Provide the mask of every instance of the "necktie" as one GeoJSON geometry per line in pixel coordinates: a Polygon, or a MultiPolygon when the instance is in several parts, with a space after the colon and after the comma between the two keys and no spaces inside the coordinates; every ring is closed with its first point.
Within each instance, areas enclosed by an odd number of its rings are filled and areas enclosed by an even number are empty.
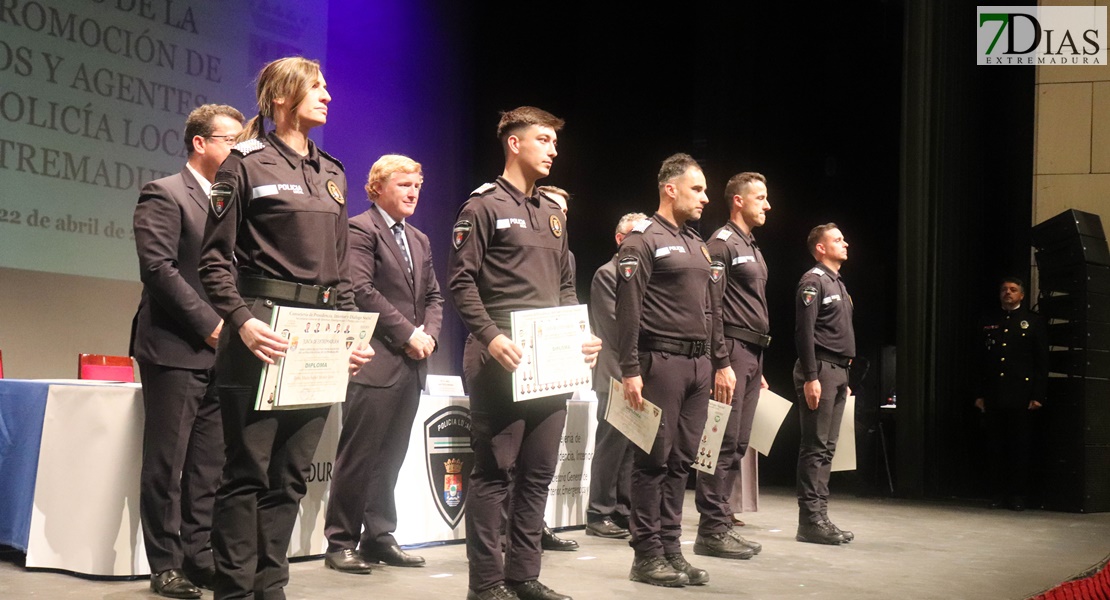
{"type": "Polygon", "coordinates": [[[404,222],[397,222],[391,227],[396,242],[399,247],[404,258],[410,279],[412,278],[413,274],[412,261],[405,242],[404,235],[404,222]]]}

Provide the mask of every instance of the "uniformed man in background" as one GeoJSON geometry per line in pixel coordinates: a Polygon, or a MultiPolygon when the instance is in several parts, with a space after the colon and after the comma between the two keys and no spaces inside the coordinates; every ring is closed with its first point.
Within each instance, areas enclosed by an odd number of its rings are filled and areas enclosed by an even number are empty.
{"type": "Polygon", "coordinates": [[[1046,327],[1042,318],[1024,306],[1024,283],[1016,277],[1008,277],[1001,282],[999,290],[1000,310],[989,317],[983,325],[983,341],[976,407],[983,412],[987,431],[991,470],[994,475],[992,507],[1006,506],[1015,511],[1024,510],[1029,484],[1030,440],[1033,411],[1042,407],[1046,392],[1048,368],[1048,345],[1046,327]]]}
{"type": "Polygon", "coordinates": [[[742,538],[733,526],[730,497],[744,455],[747,450],[760,389],[768,387],[762,373],[763,351],[770,343],[768,310],[765,290],[768,276],[767,266],[753,235],[753,229],[763,225],[770,207],[765,177],[759,173],[745,172],[733,176],[726,185],[725,198],[730,208],[730,220],[712,235],[708,244],[711,256],[721,267],[721,282],[713,287],[715,301],[721,304],[723,326],[714,331],[713,357],[718,379],[734,381],[733,397],[716,397],[718,401],[732,405],[714,473],[697,473],[696,502],[700,515],[698,534],[694,547],[695,554],[733,559],[748,559],[761,550],[761,545],[742,538]]]}
{"type": "Polygon", "coordinates": [[[827,223],[813,228],[807,238],[807,247],[818,263],[802,276],[795,295],[796,320],[795,344],[798,355],[793,374],[799,405],[801,433],[797,472],[797,490],[799,510],[799,524],[796,539],[802,542],[835,545],[851,541],[855,534],[840,529],[829,520],[827,510],[831,464],[837,445],[840,426],[848,393],[848,370],[855,353],[853,321],[853,304],[838,271],[848,256],[848,243],[835,223],[827,223]]]}

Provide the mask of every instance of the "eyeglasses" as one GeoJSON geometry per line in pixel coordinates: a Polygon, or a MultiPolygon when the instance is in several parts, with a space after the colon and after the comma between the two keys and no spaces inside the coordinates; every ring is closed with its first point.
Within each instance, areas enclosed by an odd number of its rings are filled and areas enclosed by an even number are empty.
{"type": "Polygon", "coordinates": [[[210,135],[205,137],[206,139],[219,140],[223,141],[225,144],[232,145],[236,144],[237,135],[210,135]]]}

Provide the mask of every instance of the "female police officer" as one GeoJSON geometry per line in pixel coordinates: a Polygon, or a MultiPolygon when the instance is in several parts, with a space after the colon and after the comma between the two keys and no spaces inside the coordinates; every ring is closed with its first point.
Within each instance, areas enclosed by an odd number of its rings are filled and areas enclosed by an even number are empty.
{"type": "MultiPolygon", "coordinates": [[[[347,185],[342,165],[307,138],[309,130],[326,122],[330,98],[318,62],[297,57],[276,60],[263,67],[257,81],[258,115],[249,121],[233,151],[221,167],[213,184],[199,272],[207,293],[226,324],[219,341],[216,368],[226,448],[226,462],[216,500],[212,540],[217,572],[214,581],[216,598],[285,598],[283,588],[288,579],[287,550],[301,497],[306,493],[306,475],[328,413],[328,407],[278,411],[253,410],[262,365],[284,355],[288,342],[267,326],[274,304],[327,309],[356,310],[347,273],[347,185]],[[268,117],[276,129],[265,134],[264,122],[268,117]]],[[[350,370],[355,371],[374,353],[369,348],[352,353],[350,370]]]]}

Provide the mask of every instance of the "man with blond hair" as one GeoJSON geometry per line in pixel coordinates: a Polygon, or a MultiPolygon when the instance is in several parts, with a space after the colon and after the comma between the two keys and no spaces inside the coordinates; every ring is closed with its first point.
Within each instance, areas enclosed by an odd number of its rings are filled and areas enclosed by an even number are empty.
{"type": "Polygon", "coordinates": [[[406,220],[415,213],[423,180],[421,165],[404,155],[384,155],[372,166],[365,188],[373,204],[366,212],[350,219],[349,258],[354,295],[358,310],[380,314],[371,343],[376,358],[350,380],[343,410],[343,425],[337,453],[325,523],[328,545],[325,562],[328,567],[346,573],[369,574],[371,562],[404,567],[422,566],[425,559],[403,552],[392,534],[398,525],[394,491],[407,448],[427,369],[427,359],[435,350],[441,324],[443,300],[433,267],[429,238],[406,220]]]}

